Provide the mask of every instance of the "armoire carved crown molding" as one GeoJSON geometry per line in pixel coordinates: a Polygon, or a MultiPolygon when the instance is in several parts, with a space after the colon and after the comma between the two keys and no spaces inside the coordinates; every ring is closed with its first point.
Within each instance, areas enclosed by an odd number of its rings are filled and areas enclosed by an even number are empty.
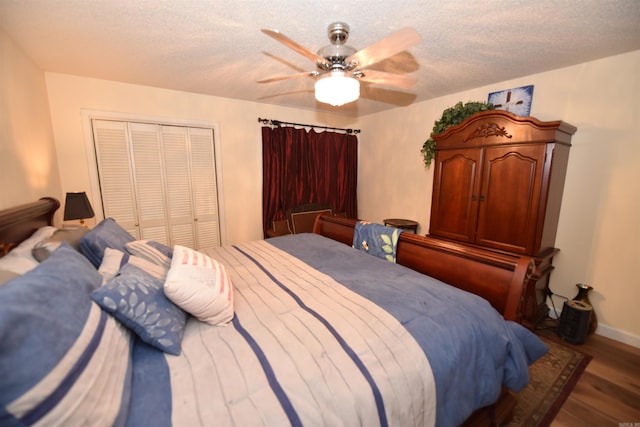
{"type": "Polygon", "coordinates": [[[464,139],[464,142],[474,139],[479,138],[485,138],[493,136],[501,137],[512,138],[512,135],[507,132],[505,128],[500,126],[495,123],[486,123],[479,126],[464,139]]]}

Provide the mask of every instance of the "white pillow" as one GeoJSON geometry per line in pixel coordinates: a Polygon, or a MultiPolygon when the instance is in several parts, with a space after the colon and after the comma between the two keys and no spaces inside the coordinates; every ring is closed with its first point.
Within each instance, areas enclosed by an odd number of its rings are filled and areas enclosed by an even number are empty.
{"type": "Polygon", "coordinates": [[[52,236],[38,243],[33,247],[32,252],[33,257],[38,261],[41,262],[48,258],[54,250],[58,248],[64,241],[78,251],[81,238],[90,230],[86,227],[82,226],[65,226],[53,232],[52,236]]]}
{"type": "Polygon", "coordinates": [[[45,226],[36,231],[27,239],[22,242],[16,247],[11,250],[8,254],[0,259],[0,270],[10,271],[19,274],[23,274],[36,267],[39,263],[34,257],[31,250],[39,243],[51,237],[58,228],[51,226],[45,226]]]}
{"type": "Polygon", "coordinates": [[[104,255],[100,266],[98,270],[102,278],[102,286],[113,278],[118,272],[121,266],[122,262],[123,252],[119,250],[110,248],[105,248],[104,255]]]}
{"type": "Polygon", "coordinates": [[[51,237],[58,229],[53,226],[44,226],[35,231],[30,237],[22,242],[10,252],[24,254],[31,253],[32,249],[39,243],[51,237]]]}
{"type": "Polygon", "coordinates": [[[201,321],[214,325],[220,325],[228,323],[234,317],[233,292],[231,281],[223,265],[207,256],[192,249],[176,245],[173,252],[172,262],[164,284],[164,293],[172,302],[201,321]]]}

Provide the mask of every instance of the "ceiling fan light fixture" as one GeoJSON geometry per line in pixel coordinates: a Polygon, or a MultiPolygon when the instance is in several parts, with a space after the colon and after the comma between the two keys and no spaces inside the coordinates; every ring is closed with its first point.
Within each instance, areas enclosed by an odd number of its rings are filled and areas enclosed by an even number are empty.
{"type": "Polygon", "coordinates": [[[360,94],[360,84],[358,80],[352,77],[347,77],[343,71],[332,71],[325,76],[317,80],[315,84],[315,97],[320,102],[329,104],[333,106],[340,106],[354,101],[358,99],[360,94]]]}

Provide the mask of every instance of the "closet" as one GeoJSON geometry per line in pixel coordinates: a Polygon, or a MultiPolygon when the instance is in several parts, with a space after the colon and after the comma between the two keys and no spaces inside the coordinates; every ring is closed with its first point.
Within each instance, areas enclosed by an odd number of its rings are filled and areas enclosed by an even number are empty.
{"type": "Polygon", "coordinates": [[[577,128],[561,121],[544,122],[531,117],[520,117],[499,109],[475,114],[462,123],[434,137],[436,147],[433,190],[429,234],[435,237],[452,240],[508,253],[534,257],[536,270],[527,284],[523,306],[523,321],[532,326],[548,314],[546,299],[553,258],[558,251],[555,241],[571,139],[577,128]]]}
{"type": "Polygon", "coordinates": [[[101,194],[105,217],[112,217],[128,231],[138,239],[154,240],[172,246],[178,244],[197,249],[208,247],[220,246],[220,237],[213,129],[110,120],[92,120],[92,125],[101,194]]]}

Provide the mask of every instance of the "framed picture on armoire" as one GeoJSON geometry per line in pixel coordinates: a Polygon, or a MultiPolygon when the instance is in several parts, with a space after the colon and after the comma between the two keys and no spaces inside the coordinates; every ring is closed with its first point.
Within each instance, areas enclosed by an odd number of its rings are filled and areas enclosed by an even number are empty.
{"type": "Polygon", "coordinates": [[[530,112],[534,86],[530,85],[490,93],[488,97],[488,103],[493,104],[495,109],[504,110],[508,111],[519,116],[529,116],[530,112]]]}

